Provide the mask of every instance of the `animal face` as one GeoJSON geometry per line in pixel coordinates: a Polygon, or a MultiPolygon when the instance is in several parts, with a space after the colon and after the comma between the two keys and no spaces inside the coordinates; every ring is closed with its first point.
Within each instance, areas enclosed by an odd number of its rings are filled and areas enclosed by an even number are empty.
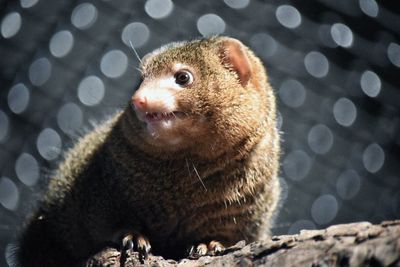
{"type": "Polygon", "coordinates": [[[235,39],[218,37],[210,39],[198,40],[190,42],[169,44],[147,55],[143,58],[141,66],[142,74],[142,83],[131,99],[133,110],[141,126],[141,131],[140,135],[144,142],[151,146],[174,151],[190,148],[197,150],[201,148],[220,153],[227,146],[233,146],[242,139],[254,132],[264,118],[265,109],[264,105],[267,88],[257,88],[257,83],[252,82],[257,79],[265,79],[264,68],[253,68],[251,60],[254,55],[248,51],[246,47],[235,39]]]}

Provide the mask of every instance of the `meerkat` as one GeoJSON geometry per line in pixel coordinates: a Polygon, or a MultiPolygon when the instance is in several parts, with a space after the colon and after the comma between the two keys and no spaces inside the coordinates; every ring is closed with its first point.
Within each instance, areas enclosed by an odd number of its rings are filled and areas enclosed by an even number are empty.
{"type": "Polygon", "coordinates": [[[277,177],[280,149],[279,135],[276,124],[276,109],[274,93],[262,62],[251,50],[238,40],[227,37],[214,37],[168,44],[146,55],[141,63],[142,82],[130,100],[130,105],[80,139],[74,147],[67,152],[63,161],[52,179],[36,213],[29,221],[21,236],[17,258],[19,266],[79,266],[110,243],[121,244],[121,249],[134,249],[146,257],[149,252],[168,258],[178,259],[186,256],[187,247],[196,255],[217,254],[240,240],[253,241],[267,237],[280,194],[280,185],[277,177]]]}

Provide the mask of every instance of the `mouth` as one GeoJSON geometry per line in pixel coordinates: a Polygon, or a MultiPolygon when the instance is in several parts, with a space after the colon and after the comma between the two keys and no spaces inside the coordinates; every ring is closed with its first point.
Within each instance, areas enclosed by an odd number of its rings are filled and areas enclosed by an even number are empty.
{"type": "Polygon", "coordinates": [[[183,119],[186,115],[182,112],[178,111],[175,111],[171,112],[138,112],[137,114],[139,119],[147,123],[148,124],[156,124],[164,122],[172,122],[178,119],[183,119]]]}

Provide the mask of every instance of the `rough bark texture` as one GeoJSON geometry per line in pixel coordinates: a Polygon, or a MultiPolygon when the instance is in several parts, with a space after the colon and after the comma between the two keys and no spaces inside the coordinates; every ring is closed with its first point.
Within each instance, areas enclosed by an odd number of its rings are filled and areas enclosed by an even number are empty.
{"type": "Polygon", "coordinates": [[[291,235],[275,236],[268,240],[245,245],[243,241],[227,249],[222,256],[205,256],[198,259],[184,259],[178,262],[171,260],[166,260],[161,257],[151,256],[141,264],[135,251],[121,260],[121,254],[113,248],[109,248],[97,254],[88,266],[183,266],[258,266],[342,266],[369,266],[373,267],[384,266],[400,266],[400,220],[383,222],[379,225],[373,225],[367,222],[335,225],[323,230],[303,230],[297,235],[291,235]]]}

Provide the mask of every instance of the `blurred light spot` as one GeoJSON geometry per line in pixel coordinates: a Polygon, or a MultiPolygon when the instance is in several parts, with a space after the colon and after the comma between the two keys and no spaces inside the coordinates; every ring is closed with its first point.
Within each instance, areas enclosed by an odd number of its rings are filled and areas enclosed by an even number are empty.
{"type": "Polygon", "coordinates": [[[344,47],[349,47],[352,45],[353,41],[353,34],[351,30],[347,25],[340,23],[336,23],[332,25],[331,30],[331,34],[332,38],[336,43],[338,45],[344,47]]]}
{"type": "Polygon", "coordinates": [[[32,84],[36,86],[42,86],[50,78],[52,66],[50,62],[47,58],[43,57],[36,60],[30,65],[29,70],[29,78],[32,84]]]}
{"type": "Polygon", "coordinates": [[[15,165],[15,169],[17,176],[21,182],[28,186],[32,186],[35,185],[39,178],[39,165],[36,159],[30,154],[26,153],[22,153],[18,158],[16,161],[15,165]]]}
{"type": "Polygon", "coordinates": [[[150,31],[146,25],[140,22],[134,22],[125,26],[122,32],[121,38],[124,43],[129,47],[131,47],[131,43],[135,48],[143,46],[148,40],[150,35],[150,31]]]}
{"type": "Polygon", "coordinates": [[[333,144],[333,135],[330,129],[326,126],[322,124],[318,124],[311,128],[311,129],[308,135],[308,143],[310,147],[315,153],[320,154],[324,154],[328,152],[331,148],[333,144]]]}
{"type": "Polygon", "coordinates": [[[14,113],[19,114],[26,110],[27,107],[29,103],[30,98],[30,94],[29,91],[26,86],[22,83],[18,83],[11,88],[8,95],[8,103],[9,107],[14,113]]]}
{"type": "Polygon", "coordinates": [[[400,67],[400,45],[396,43],[390,43],[387,50],[387,54],[389,59],[395,66],[400,67]]]}
{"type": "Polygon", "coordinates": [[[281,101],[287,105],[287,106],[295,108],[300,107],[304,103],[306,96],[306,91],[303,85],[299,82],[297,80],[289,79],[290,80],[285,80],[281,85],[279,89],[279,94],[281,101]]]}
{"type": "Polygon", "coordinates": [[[357,115],[357,111],[356,107],[352,101],[346,98],[339,98],[335,103],[333,109],[333,114],[335,119],[340,125],[345,126],[349,126],[353,124],[355,120],[357,115]]]}
{"type": "Polygon", "coordinates": [[[336,217],[338,210],[338,204],[336,198],[332,195],[327,194],[319,197],[313,202],[311,209],[311,214],[314,221],[319,224],[326,224],[330,222],[336,217]]]}
{"type": "Polygon", "coordinates": [[[277,44],[274,38],[269,35],[265,33],[257,33],[252,36],[250,40],[250,43],[253,49],[258,55],[262,56],[267,57],[271,56],[275,54],[277,49],[277,44]]]}
{"type": "Polygon", "coordinates": [[[92,4],[88,3],[83,3],[74,8],[72,12],[71,18],[71,22],[76,28],[81,29],[87,29],[91,27],[95,22],[97,18],[98,14],[97,8],[92,4]]]}
{"type": "Polygon", "coordinates": [[[1,25],[1,33],[4,38],[10,38],[16,35],[20,29],[22,21],[20,14],[17,12],[13,12],[8,14],[3,18],[1,25]]]}
{"type": "Polygon", "coordinates": [[[360,84],[362,89],[365,94],[371,97],[375,97],[380,93],[381,87],[381,81],[379,77],[375,72],[367,70],[361,75],[360,84]]]}
{"type": "Polygon", "coordinates": [[[321,24],[318,28],[318,35],[320,39],[324,45],[332,48],[336,48],[337,47],[337,43],[333,40],[331,32],[332,26],[330,25],[325,24],[321,24]]]}
{"type": "Polygon", "coordinates": [[[379,11],[379,7],[376,1],[374,0],[359,0],[360,9],[367,15],[371,17],[377,17],[379,11]]]}
{"type": "Polygon", "coordinates": [[[21,7],[24,8],[30,8],[37,4],[40,1],[36,0],[20,0],[21,7]]]}
{"type": "Polygon", "coordinates": [[[52,160],[56,159],[59,155],[61,151],[61,148],[62,144],[61,139],[58,133],[54,130],[50,128],[46,128],[40,132],[39,136],[38,136],[36,145],[39,152],[42,157],[47,160],[52,160]]]}
{"type": "Polygon", "coordinates": [[[224,0],[225,4],[232,8],[237,9],[242,9],[248,6],[250,2],[250,0],[224,0]]]}
{"type": "Polygon", "coordinates": [[[9,121],[8,117],[4,112],[0,110],[0,142],[3,142],[6,138],[8,134],[9,128],[9,121]]]}
{"type": "Polygon", "coordinates": [[[320,78],[326,76],[329,70],[329,63],[327,59],[322,53],[314,51],[308,53],[305,57],[304,61],[305,67],[309,74],[315,77],[320,78]]]}
{"type": "Polygon", "coordinates": [[[284,26],[288,28],[294,28],[298,27],[301,23],[301,15],[298,10],[294,7],[290,5],[282,5],[277,8],[276,13],[277,14],[275,14],[278,21],[284,26]]]}
{"type": "Polygon", "coordinates": [[[171,0],[147,0],[144,7],[147,14],[151,17],[155,19],[161,19],[166,17],[170,15],[173,9],[173,4],[171,0]]]}
{"type": "Polygon", "coordinates": [[[17,206],[19,198],[19,192],[17,187],[14,182],[10,179],[6,177],[2,177],[0,180],[0,203],[7,209],[11,210],[15,210],[17,206]]]}
{"type": "Polygon", "coordinates": [[[83,120],[83,115],[82,111],[80,107],[73,103],[68,103],[64,105],[60,108],[60,109],[57,116],[57,122],[59,126],[62,131],[68,134],[72,134],[78,129],[82,126],[83,120]]]}
{"type": "Polygon", "coordinates": [[[110,78],[116,78],[122,75],[126,70],[128,66],[128,59],[124,52],[123,52],[119,50],[112,50],[108,52],[102,57],[100,66],[102,73],[106,76],[110,78]]]}
{"type": "Polygon", "coordinates": [[[71,33],[71,32],[67,30],[63,30],[58,32],[52,36],[49,47],[51,54],[55,57],[59,58],[63,57],[68,54],[71,50],[73,46],[74,42],[74,37],[71,33]]]}
{"type": "Polygon", "coordinates": [[[78,97],[80,101],[84,104],[88,106],[91,106],[96,105],[100,103],[104,96],[105,91],[105,87],[103,81],[99,78],[96,76],[88,76],[83,79],[80,83],[78,87],[78,97]]]}
{"type": "Polygon", "coordinates": [[[352,170],[348,170],[339,175],[336,186],[338,194],[342,199],[348,200],[352,198],[359,192],[361,184],[361,180],[359,176],[356,171],[352,170]]]}
{"type": "Polygon", "coordinates": [[[225,23],[223,19],[217,15],[213,14],[205,14],[198,19],[197,24],[198,31],[204,36],[207,36],[221,34],[225,31],[225,23]]]}
{"type": "Polygon", "coordinates": [[[297,221],[291,225],[288,231],[289,236],[290,235],[297,234],[302,230],[311,230],[316,229],[316,227],[314,223],[312,221],[308,220],[299,220],[297,221]]]}
{"type": "Polygon", "coordinates": [[[297,150],[290,152],[285,158],[283,162],[283,169],[287,177],[291,179],[292,180],[297,181],[301,180],[306,177],[309,172],[311,167],[311,163],[312,163],[310,158],[304,151],[300,150],[297,150]]]}
{"type": "Polygon", "coordinates": [[[364,166],[369,172],[374,173],[378,172],[382,167],[384,163],[385,159],[385,154],[381,146],[376,143],[371,143],[364,151],[362,157],[363,162],[364,166]]]}

